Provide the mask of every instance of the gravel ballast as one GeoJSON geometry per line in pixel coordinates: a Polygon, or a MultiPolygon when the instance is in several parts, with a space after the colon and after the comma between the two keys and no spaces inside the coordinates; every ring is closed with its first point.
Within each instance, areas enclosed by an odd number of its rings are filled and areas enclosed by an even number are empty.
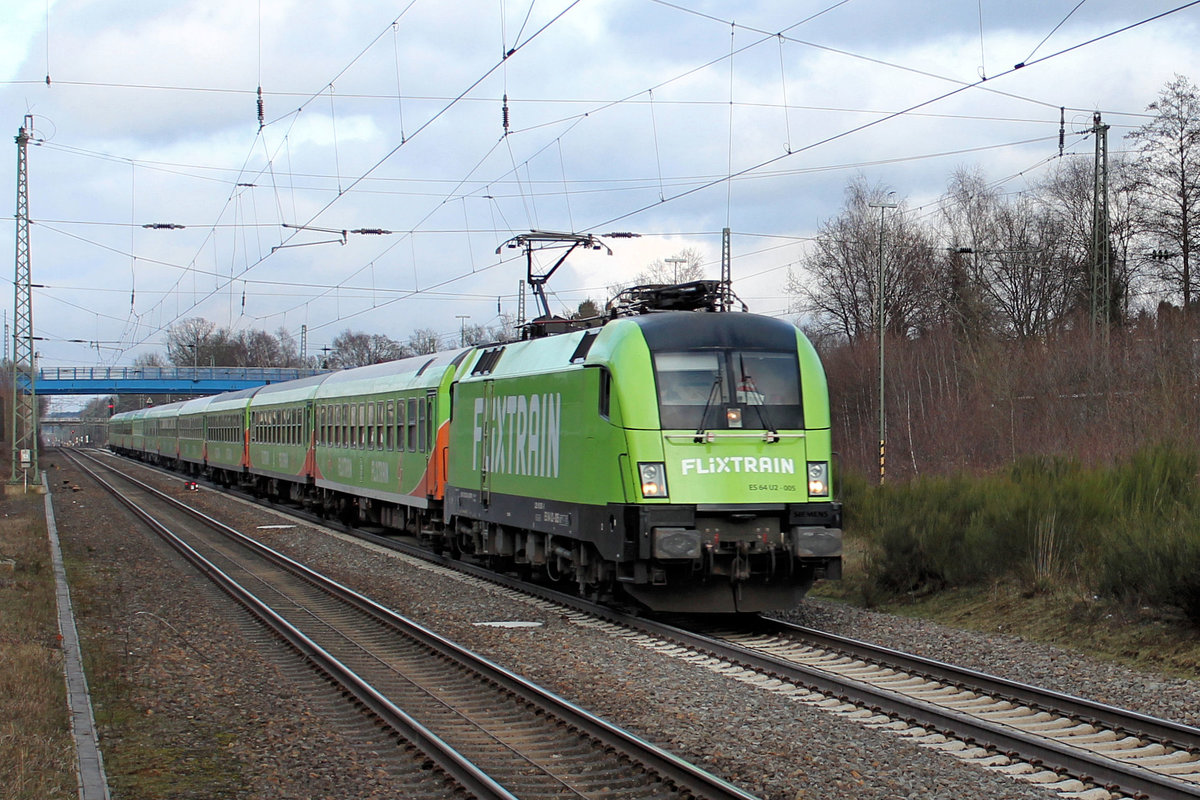
{"type": "MultiPolygon", "coordinates": [[[[407,560],[206,490],[185,493],[181,480],[160,476],[149,481],[256,538],[623,727],[766,799],[793,800],[800,798],[1046,798],[1051,793],[797,701],[734,680],[568,619],[561,614],[413,564],[407,560]],[[536,622],[538,627],[501,628],[480,624],[501,621],[536,622]]],[[[82,616],[91,639],[130,652],[124,669],[133,679],[135,704],[147,715],[167,715],[178,749],[231,776],[220,796],[245,798],[330,797],[351,798],[406,797],[405,780],[373,753],[392,746],[385,740],[365,741],[346,724],[328,719],[324,705],[304,699],[305,685],[271,653],[275,646],[187,565],[152,539],[102,492],[63,468],[83,491],[56,495],[55,508],[65,551],[92,575],[82,616]]],[[[1198,716],[1192,683],[1138,674],[1012,637],[965,633],[922,622],[811,600],[789,617],[804,624],[1193,724],[1198,716]]],[[[106,726],[98,713],[103,749],[126,747],[120,725],[106,726]]],[[[171,791],[157,796],[199,796],[171,791]]],[[[114,798],[143,796],[114,791],[114,798]]]]}

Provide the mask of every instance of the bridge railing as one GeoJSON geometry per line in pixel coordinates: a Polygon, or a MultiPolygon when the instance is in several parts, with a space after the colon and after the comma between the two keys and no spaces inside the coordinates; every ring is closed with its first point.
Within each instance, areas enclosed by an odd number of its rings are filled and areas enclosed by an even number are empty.
{"type": "Polygon", "coordinates": [[[107,381],[154,380],[209,381],[234,380],[273,383],[321,374],[329,370],[297,368],[243,367],[58,367],[38,369],[37,381],[107,381]]]}

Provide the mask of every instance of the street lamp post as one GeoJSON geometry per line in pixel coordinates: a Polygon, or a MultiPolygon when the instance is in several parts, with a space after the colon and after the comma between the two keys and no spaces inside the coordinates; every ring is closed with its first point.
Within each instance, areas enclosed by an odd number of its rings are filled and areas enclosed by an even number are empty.
{"type": "Polygon", "coordinates": [[[869,207],[880,209],[880,220],[878,258],[878,328],[879,372],[879,466],[880,486],[885,482],[885,454],[886,432],[884,367],[885,363],[885,337],[886,327],[885,323],[884,282],[884,214],[886,209],[896,209],[898,204],[890,201],[896,192],[888,192],[887,202],[870,202],[869,207]]]}
{"type": "Polygon", "coordinates": [[[687,258],[681,257],[669,257],[662,260],[666,263],[673,265],[674,284],[678,284],[678,272],[679,264],[687,264],[687,258]]]}

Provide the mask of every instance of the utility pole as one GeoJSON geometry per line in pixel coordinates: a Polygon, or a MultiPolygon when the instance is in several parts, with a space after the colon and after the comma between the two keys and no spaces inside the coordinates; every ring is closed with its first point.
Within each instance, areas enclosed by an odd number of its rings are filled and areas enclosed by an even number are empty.
{"type": "Polygon", "coordinates": [[[886,209],[896,209],[898,204],[889,200],[896,192],[888,192],[888,202],[870,202],[869,207],[880,209],[880,220],[878,258],[878,284],[877,288],[878,300],[879,404],[879,478],[881,487],[885,480],[885,454],[886,432],[885,399],[885,348],[884,344],[886,331],[884,293],[884,214],[886,209]]]}
{"type": "Polygon", "coordinates": [[[1095,136],[1095,152],[1091,260],[1091,324],[1093,337],[1102,332],[1104,342],[1107,346],[1111,324],[1111,269],[1108,198],[1108,159],[1107,134],[1110,126],[1101,124],[1101,113],[1094,112],[1092,132],[1095,136]]]}
{"type": "Polygon", "coordinates": [[[721,281],[721,300],[720,307],[722,311],[730,311],[732,306],[731,269],[731,229],[727,227],[722,229],[721,281]]]}
{"type": "Polygon", "coordinates": [[[306,367],[308,366],[307,357],[307,345],[308,333],[306,324],[302,324],[300,331],[300,363],[306,367]]]}
{"type": "Polygon", "coordinates": [[[12,372],[12,455],[10,483],[26,482],[41,485],[37,461],[38,429],[35,366],[34,362],[31,287],[31,270],[28,207],[27,146],[32,131],[33,117],[27,114],[15,140],[18,146],[16,232],[16,251],[14,289],[14,328],[12,372]],[[20,384],[22,375],[27,376],[29,391],[22,393],[20,384]]]}
{"type": "Polygon", "coordinates": [[[470,318],[470,315],[456,315],[456,318],[460,320],[460,347],[465,347],[465,321],[470,318]]]}
{"type": "Polygon", "coordinates": [[[524,328],[526,321],[526,313],[525,280],[519,281],[518,296],[518,306],[516,324],[516,328],[522,332],[522,336],[524,336],[524,328]]]}

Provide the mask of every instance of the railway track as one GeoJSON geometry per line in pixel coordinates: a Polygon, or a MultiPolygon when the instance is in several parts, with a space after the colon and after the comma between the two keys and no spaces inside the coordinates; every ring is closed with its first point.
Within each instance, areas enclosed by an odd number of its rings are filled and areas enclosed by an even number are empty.
{"type": "Polygon", "coordinates": [[[1098,797],[1200,798],[1200,729],[1032,686],[776,620],[760,619],[752,629],[709,629],[680,635],[700,635],[699,643],[716,640],[731,648],[729,658],[777,679],[807,683],[808,688],[854,704],[857,708],[886,716],[889,721],[875,720],[873,724],[930,741],[961,757],[1026,775],[1066,793],[1098,797]],[[1013,764],[999,764],[998,754],[1013,764]]]}
{"type": "Polygon", "coordinates": [[[907,654],[765,618],[734,627],[698,627],[690,622],[680,626],[630,615],[585,600],[398,543],[393,539],[359,531],[353,535],[455,571],[461,579],[486,581],[515,599],[563,606],[576,624],[604,629],[644,647],[805,702],[951,753],[959,758],[1048,787],[1066,797],[1100,800],[1123,798],[1200,798],[1200,730],[1190,727],[907,654]]]}
{"type": "Polygon", "coordinates": [[[459,789],[479,798],[688,798],[720,800],[753,800],[753,796],[622,730],[264,546],[102,462],[66,454],[187,558],[332,680],[363,709],[424,754],[459,789]]]}
{"type": "Polygon", "coordinates": [[[1200,729],[1020,683],[769,618],[728,626],[699,625],[693,620],[676,625],[623,613],[543,586],[535,586],[468,564],[434,556],[381,537],[359,533],[360,537],[421,559],[435,561],[473,579],[501,585],[515,599],[531,595],[568,608],[576,624],[602,628],[651,649],[842,715],[947,752],[959,758],[1042,785],[1066,797],[1099,800],[1200,797],[1200,729]]]}

